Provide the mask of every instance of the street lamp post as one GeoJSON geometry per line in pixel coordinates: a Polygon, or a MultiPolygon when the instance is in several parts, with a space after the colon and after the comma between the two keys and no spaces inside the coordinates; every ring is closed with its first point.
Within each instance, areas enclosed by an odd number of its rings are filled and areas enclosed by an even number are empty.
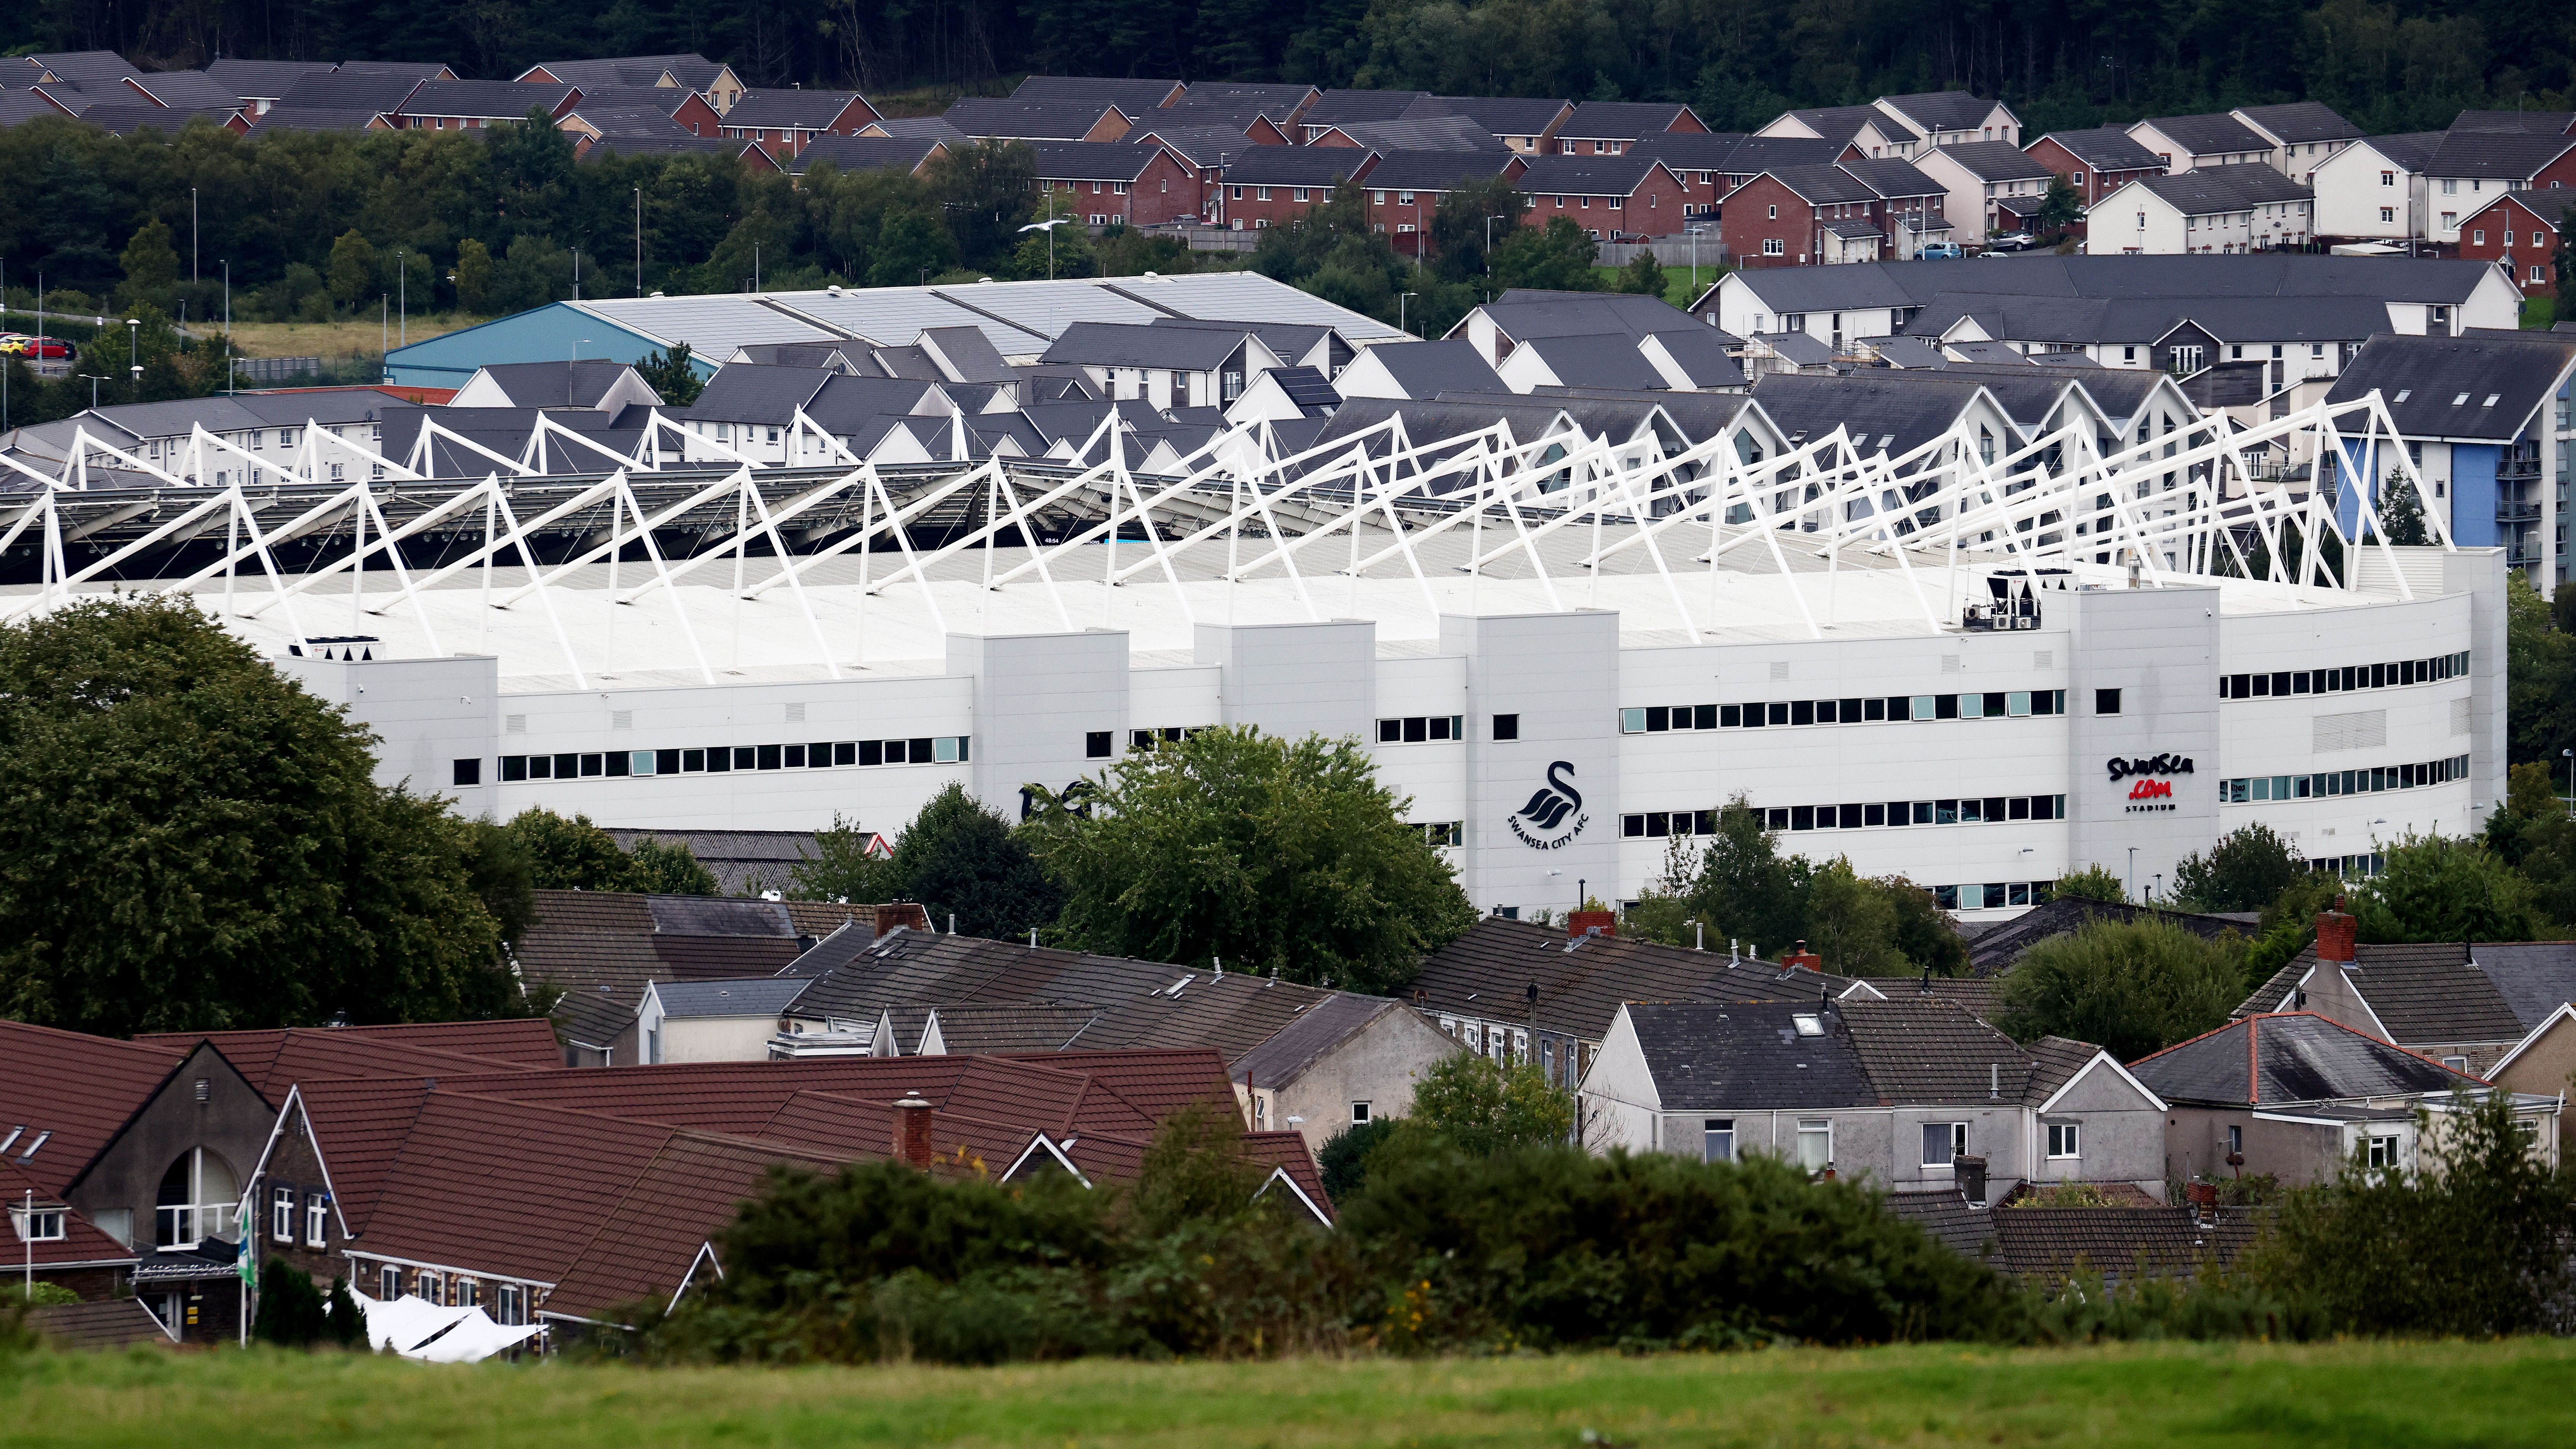
{"type": "Polygon", "coordinates": [[[193,284],[201,280],[199,272],[199,239],[200,235],[199,220],[198,188],[191,186],[191,279],[193,284]]]}
{"type": "Polygon", "coordinates": [[[129,368],[133,383],[134,401],[141,402],[141,383],[144,370],[139,358],[139,318],[130,318],[126,320],[129,327],[129,368]]]}
{"type": "MultiPolygon", "coordinates": [[[[405,251],[397,250],[398,282],[398,337],[401,345],[407,346],[407,261],[405,251]]],[[[575,297],[578,298],[577,271],[576,265],[575,297]]]]}
{"type": "Polygon", "coordinates": [[[640,186],[632,188],[634,196],[635,295],[639,297],[643,295],[641,231],[640,225],[641,209],[640,186]]]}
{"type": "Polygon", "coordinates": [[[1420,294],[1417,292],[1407,291],[1399,294],[1399,332],[1406,331],[1405,320],[1407,299],[1420,294]]]}
{"type": "Polygon", "coordinates": [[[80,374],[84,378],[93,382],[93,389],[92,410],[95,411],[99,405],[99,384],[105,379],[104,375],[80,374]]]}

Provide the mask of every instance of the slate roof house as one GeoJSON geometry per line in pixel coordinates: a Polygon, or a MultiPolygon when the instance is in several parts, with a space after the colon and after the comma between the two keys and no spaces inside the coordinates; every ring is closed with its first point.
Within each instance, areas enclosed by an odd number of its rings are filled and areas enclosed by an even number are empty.
{"type": "Polygon", "coordinates": [[[1990,101],[1961,90],[1878,97],[1872,105],[1921,136],[1927,146],[1938,147],[1977,142],[1995,142],[2019,146],[2022,122],[2001,100],[1990,101]]]}
{"type": "Polygon", "coordinates": [[[1446,339],[1439,341],[1382,345],[1368,348],[1332,381],[1341,398],[1380,398],[1426,400],[1447,391],[1503,392],[1508,390],[1472,345],[1462,340],[1446,339]]]}
{"type": "Polygon", "coordinates": [[[2131,180],[2164,171],[2164,161],[2117,127],[2101,127],[2051,132],[2028,145],[2027,153],[2051,174],[2067,176],[2087,208],[2131,180]]]}
{"type": "Polygon", "coordinates": [[[1961,1190],[1976,1205],[2030,1183],[2101,1182],[2161,1192],[2164,1102],[2098,1047],[2050,1036],[2025,1049],[1949,1000],[1902,992],[1889,998],[1622,1004],[1580,1085],[1581,1129],[1587,1148],[1670,1152],[1712,1162],[1758,1152],[1784,1157],[1816,1173],[1866,1179],[1896,1193],[1961,1190]]]}
{"type": "MultiPolygon", "coordinates": [[[[2269,1174],[2292,1186],[2331,1180],[2347,1162],[2410,1168],[2437,1164],[2443,1121],[2466,1095],[2492,1090],[2488,1082],[2310,1011],[2254,1013],[2131,1064],[2135,1077],[2167,1102],[2164,1177],[2207,1181],[2228,1174],[2269,1174]],[[2430,1121],[2428,1140],[2418,1121],[2430,1121]]],[[[2514,1116],[2549,1162],[2557,1161],[2559,1100],[2555,1095],[2511,1094],[2514,1116]]]]}
{"type": "Polygon", "coordinates": [[[2304,244],[2313,230],[2313,190],[2258,162],[2203,166],[2137,178],[2106,197],[2089,211],[2088,234],[2096,254],[2151,255],[2230,254],[2304,244]]]}

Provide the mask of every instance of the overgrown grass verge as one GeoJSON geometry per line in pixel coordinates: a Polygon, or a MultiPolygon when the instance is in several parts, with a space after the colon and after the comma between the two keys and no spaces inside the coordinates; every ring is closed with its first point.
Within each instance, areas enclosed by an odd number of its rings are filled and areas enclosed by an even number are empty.
{"type": "Polygon", "coordinates": [[[994,1368],[653,1369],[560,1363],[442,1368],[362,1355],[247,1353],[24,1356],[0,1368],[0,1445],[149,1446],[248,1439],[264,1446],[541,1445],[551,1448],[722,1443],[750,1446],[837,1444],[1304,1449],[1308,1446],[1931,1444],[2122,1446],[2249,1445],[2561,1446],[2576,1440],[2576,1343],[2519,1339],[2500,1343],[2347,1343],[2313,1346],[2156,1344],[2050,1351],[2005,1351],[1943,1346],[1706,1355],[1322,1360],[1163,1365],[1107,1360],[994,1368]]]}

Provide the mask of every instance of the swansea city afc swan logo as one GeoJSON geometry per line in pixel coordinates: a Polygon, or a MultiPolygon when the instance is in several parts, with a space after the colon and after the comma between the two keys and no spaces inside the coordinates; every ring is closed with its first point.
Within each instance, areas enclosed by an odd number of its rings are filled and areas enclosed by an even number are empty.
{"type": "Polygon", "coordinates": [[[1508,822],[1516,838],[1535,850],[1555,850],[1571,842],[1586,826],[1590,817],[1582,812],[1582,796],[1573,783],[1573,765],[1563,760],[1549,764],[1545,785],[1536,790],[1508,822]]]}

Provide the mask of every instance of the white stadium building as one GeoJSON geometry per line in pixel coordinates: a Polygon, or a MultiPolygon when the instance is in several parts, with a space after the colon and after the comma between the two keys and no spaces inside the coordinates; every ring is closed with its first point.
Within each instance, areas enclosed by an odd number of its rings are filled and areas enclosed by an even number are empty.
{"type": "Polygon", "coordinates": [[[2315,862],[2354,872],[2405,831],[2471,831],[2503,789],[2505,559],[2486,548],[2388,546],[2344,535],[2335,502],[2245,458],[2366,443],[2393,431],[2376,395],[2250,425],[2220,412],[2107,454],[2089,422],[1996,447],[1960,426],[1891,456],[1885,437],[1782,432],[1741,396],[1741,425],[1691,444],[1554,425],[1413,437],[1402,412],[1295,450],[1254,421],[1149,474],[1106,434],[1072,461],[777,464],[658,418],[631,455],[564,433],[536,463],[491,452],[484,478],[431,477],[318,426],[295,452],[252,452],[201,432],[184,464],[83,442],[59,478],[18,477],[0,510],[1,616],[19,619],[113,587],[179,590],[381,736],[382,772],[502,819],[534,804],[626,828],[807,830],[842,818],[890,832],[951,780],[1009,811],[1030,783],[1061,790],[1149,741],[1216,724],[1362,738],[1481,909],[1526,914],[1637,894],[1730,797],[1747,797],[1797,853],[1915,879],[1966,916],[2010,914],[2090,863],[2150,890],[2227,830],[2262,820],[2315,862]]]}

